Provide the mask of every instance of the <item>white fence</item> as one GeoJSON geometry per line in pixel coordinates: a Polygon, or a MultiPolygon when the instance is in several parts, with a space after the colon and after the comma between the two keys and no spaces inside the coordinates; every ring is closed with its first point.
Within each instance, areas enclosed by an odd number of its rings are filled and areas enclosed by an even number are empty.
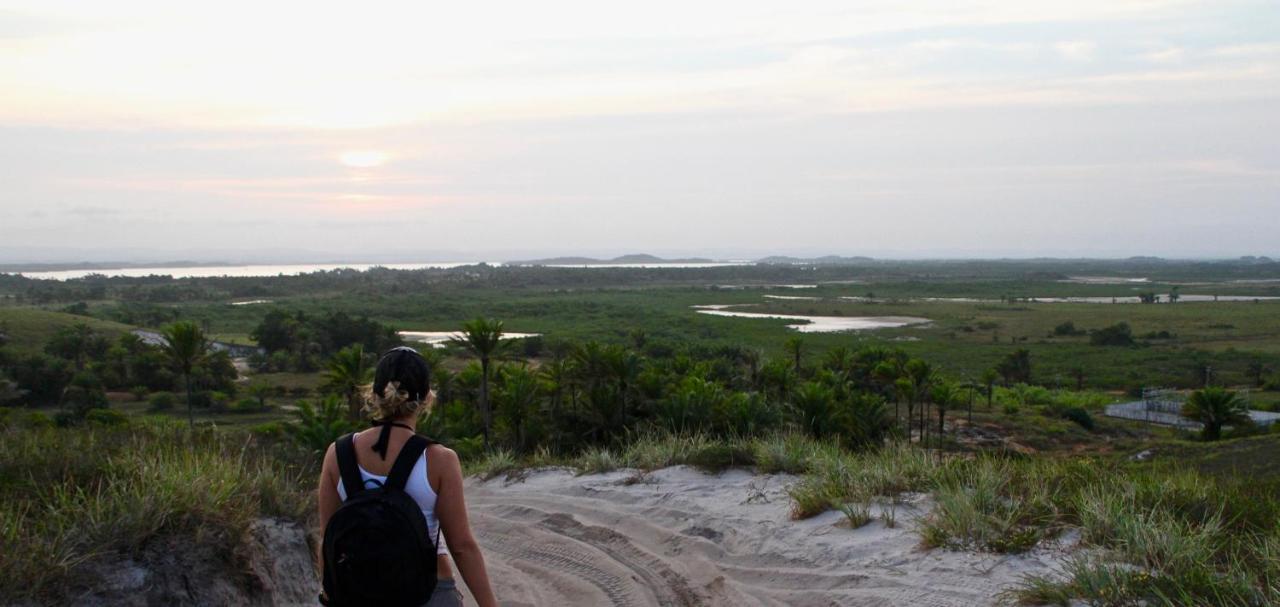
{"type": "MultiPolygon", "coordinates": [[[[1117,404],[1107,406],[1104,412],[1107,416],[1191,429],[1201,429],[1202,424],[1182,418],[1181,413],[1184,397],[1176,391],[1168,389],[1149,388],[1143,390],[1143,400],[1117,404]]],[[[1266,426],[1280,422],[1280,413],[1250,410],[1249,415],[1257,425],[1266,426]]],[[[1246,391],[1242,396],[1247,402],[1248,396],[1246,391]]]]}

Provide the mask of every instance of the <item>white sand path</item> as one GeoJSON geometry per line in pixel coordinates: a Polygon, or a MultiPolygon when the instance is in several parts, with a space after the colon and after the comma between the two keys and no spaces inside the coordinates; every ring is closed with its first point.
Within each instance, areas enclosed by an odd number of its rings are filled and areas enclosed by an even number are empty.
{"type": "Polygon", "coordinates": [[[488,481],[468,480],[468,507],[502,605],[515,606],[602,605],[640,606],[659,605],[769,606],[906,605],[933,607],[995,604],[1001,591],[1019,582],[1024,574],[1052,572],[1061,562],[1064,551],[1052,546],[1015,556],[921,549],[914,521],[925,510],[925,499],[897,507],[897,525],[891,529],[878,519],[861,528],[850,531],[842,513],[830,512],[801,522],[789,519],[790,501],[784,489],[797,478],[789,475],[758,475],[739,470],[711,476],[681,465],[638,477],[634,470],[576,477],[566,470],[541,470],[517,482],[499,478],[488,481]]]}

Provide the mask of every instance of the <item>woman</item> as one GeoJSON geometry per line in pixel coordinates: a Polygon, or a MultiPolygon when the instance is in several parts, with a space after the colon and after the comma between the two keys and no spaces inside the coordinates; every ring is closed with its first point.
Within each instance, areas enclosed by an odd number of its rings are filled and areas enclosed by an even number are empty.
{"type": "MultiPolygon", "coordinates": [[[[432,443],[418,460],[405,490],[419,505],[426,517],[431,534],[441,533],[438,547],[438,583],[427,607],[453,607],[462,605],[462,598],[456,587],[450,555],[479,607],[497,606],[482,555],[470,528],[463,493],[463,479],[457,453],[441,445],[432,443]]],[[[401,347],[389,351],[378,363],[365,411],[379,424],[375,428],[357,433],[354,438],[356,460],[367,487],[375,487],[385,480],[399,451],[413,434],[418,420],[434,404],[434,395],[430,391],[430,368],[420,354],[411,348],[401,347]]],[[[347,496],[341,482],[335,447],[331,443],[324,458],[319,485],[319,522],[322,530],[347,496]]]]}

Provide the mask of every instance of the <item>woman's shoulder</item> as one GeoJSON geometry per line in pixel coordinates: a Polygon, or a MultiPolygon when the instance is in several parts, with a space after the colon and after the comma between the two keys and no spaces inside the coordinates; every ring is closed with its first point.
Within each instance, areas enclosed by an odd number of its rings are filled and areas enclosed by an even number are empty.
{"type": "Polygon", "coordinates": [[[440,460],[444,462],[457,462],[459,459],[455,451],[438,442],[434,442],[427,447],[427,454],[434,460],[440,460]]]}

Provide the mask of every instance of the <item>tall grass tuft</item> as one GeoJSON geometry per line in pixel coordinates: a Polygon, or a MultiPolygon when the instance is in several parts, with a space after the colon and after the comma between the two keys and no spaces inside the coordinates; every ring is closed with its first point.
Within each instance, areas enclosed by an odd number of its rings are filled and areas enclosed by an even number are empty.
{"type": "Polygon", "coordinates": [[[91,425],[73,428],[10,425],[0,431],[0,541],[0,596],[15,600],[54,600],[93,582],[84,566],[135,552],[154,539],[177,536],[208,546],[233,569],[251,521],[261,516],[279,516],[306,521],[313,504],[310,491],[316,470],[296,463],[246,435],[199,429],[192,431],[174,423],[149,422],[123,427],[91,425]]]}
{"type": "Polygon", "coordinates": [[[600,474],[615,470],[625,465],[621,457],[604,447],[588,449],[572,461],[572,465],[579,474],[600,474]]]}
{"type": "Polygon", "coordinates": [[[488,453],[479,459],[468,464],[468,473],[479,477],[483,480],[488,480],[503,474],[514,472],[520,468],[520,464],[516,457],[511,451],[500,449],[488,453]]]}

